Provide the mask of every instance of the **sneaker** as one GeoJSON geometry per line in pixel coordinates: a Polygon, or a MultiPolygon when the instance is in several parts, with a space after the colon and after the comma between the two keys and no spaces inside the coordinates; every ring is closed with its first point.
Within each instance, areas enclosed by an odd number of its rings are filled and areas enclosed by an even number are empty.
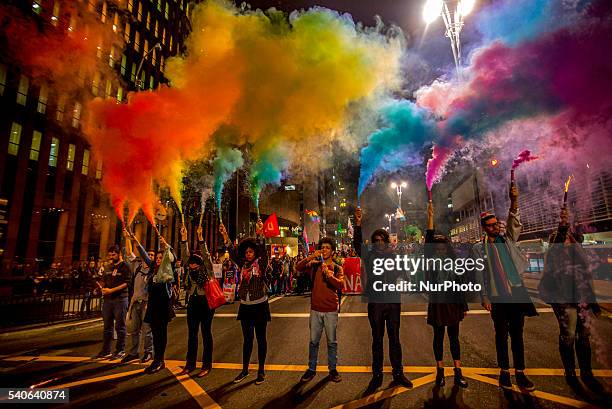
{"type": "Polygon", "coordinates": [[[117,351],[112,357],[111,359],[114,360],[121,360],[127,356],[126,352],[124,351],[117,351]]]}
{"type": "Polygon", "coordinates": [[[413,385],[411,381],[407,378],[406,377],[403,372],[401,373],[397,373],[393,375],[393,380],[395,384],[402,386],[409,389],[413,387],[413,385]]]}
{"type": "Polygon", "coordinates": [[[515,376],[518,387],[526,391],[533,391],[536,389],[534,383],[525,375],[523,371],[516,371],[516,375],[515,376]]]}
{"type": "Polygon", "coordinates": [[[153,357],[151,352],[145,352],[143,356],[140,361],[141,363],[145,363],[151,360],[152,358],[153,357]]]}
{"type": "Polygon", "coordinates": [[[329,372],[329,379],[333,382],[337,383],[341,382],[342,379],[337,370],[334,369],[329,372]]]}
{"type": "Polygon", "coordinates": [[[445,381],[444,368],[440,368],[439,366],[436,370],[436,375],[435,382],[436,386],[441,387],[445,386],[445,381]]]}
{"type": "Polygon", "coordinates": [[[163,361],[153,361],[150,366],[149,366],[143,371],[147,374],[152,374],[158,372],[163,369],[165,368],[165,362],[163,361]]]}
{"type": "Polygon", "coordinates": [[[374,391],[375,390],[382,386],[383,380],[383,373],[381,372],[374,372],[371,380],[368,386],[368,390],[374,391]]]}
{"type": "Polygon", "coordinates": [[[261,384],[265,382],[265,373],[260,371],[257,376],[255,383],[257,385],[261,384]]]}
{"type": "Polygon", "coordinates": [[[511,373],[507,370],[502,370],[500,371],[499,380],[499,385],[502,389],[507,390],[511,390],[512,388],[512,384],[510,374],[511,373]]]}
{"type": "Polygon", "coordinates": [[[134,360],[138,359],[138,355],[127,354],[121,359],[121,363],[127,363],[134,360]]]}
{"type": "Polygon", "coordinates": [[[248,371],[243,370],[234,378],[233,383],[239,383],[243,381],[248,375],[249,374],[248,371]]]}
{"type": "Polygon", "coordinates": [[[316,372],[309,369],[302,375],[300,381],[305,383],[310,381],[315,377],[316,373],[316,372]]]}
{"type": "Polygon", "coordinates": [[[454,368],[454,384],[458,386],[463,388],[467,388],[468,384],[466,380],[463,376],[462,373],[461,368],[454,368]]]}
{"type": "Polygon", "coordinates": [[[108,359],[112,357],[113,355],[113,354],[109,352],[101,351],[96,355],[91,358],[96,359],[108,359]]]}

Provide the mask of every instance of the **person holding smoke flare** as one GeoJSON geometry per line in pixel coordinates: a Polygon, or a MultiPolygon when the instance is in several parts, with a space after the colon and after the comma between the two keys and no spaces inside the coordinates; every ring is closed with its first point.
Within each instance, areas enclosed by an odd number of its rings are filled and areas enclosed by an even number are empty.
{"type": "Polygon", "coordinates": [[[238,291],[240,302],[237,319],[241,322],[243,341],[243,370],[234,378],[234,383],[238,383],[244,380],[249,374],[248,369],[254,341],[254,332],[257,339],[258,349],[258,374],[255,382],[257,385],[265,382],[265,361],[267,353],[267,325],[271,318],[268,300],[268,284],[264,274],[268,264],[262,220],[258,219],[256,227],[256,238],[244,238],[236,248],[229,238],[225,225],[220,224],[219,231],[229,252],[230,258],[239,266],[240,274],[240,285],[238,291]]]}
{"type": "Polygon", "coordinates": [[[593,276],[589,267],[588,256],[582,247],[583,236],[570,229],[568,208],[564,206],[561,211],[559,225],[556,231],[552,233],[549,239],[549,248],[545,256],[544,271],[538,288],[541,299],[551,304],[559,325],[559,351],[564,368],[566,381],[571,387],[578,387],[579,383],[576,376],[574,355],[576,355],[580,369],[580,377],[587,386],[596,393],[601,393],[605,388],[594,378],[591,365],[590,329],[592,325],[593,315],[598,316],[602,313],[597,301],[593,287],[593,276]]]}
{"type": "Polygon", "coordinates": [[[197,233],[199,252],[189,253],[187,228],[183,225],[180,230],[181,236],[181,259],[186,261],[190,285],[185,289],[188,296],[187,313],[188,335],[188,346],[185,366],[180,374],[185,375],[195,370],[198,345],[198,333],[201,327],[203,341],[202,368],[197,377],[203,377],[209,374],[212,368],[213,346],[212,326],[215,310],[209,308],[205,287],[205,283],[214,276],[211,256],[204,240],[202,226],[198,226],[197,233]]]}
{"type": "Polygon", "coordinates": [[[371,234],[372,250],[362,249],[363,242],[362,227],[362,210],[358,207],[355,212],[355,220],[353,245],[358,255],[362,260],[366,270],[366,279],[364,283],[364,294],[368,302],[368,317],[371,328],[372,340],[372,369],[373,375],[368,387],[368,391],[372,391],[380,387],[383,382],[383,347],[384,335],[386,326],[389,345],[389,355],[393,370],[393,379],[395,383],[408,388],[413,386],[411,382],[403,373],[402,356],[402,346],[399,339],[401,312],[401,294],[394,292],[376,292],[373,288],[374,281],[380,279],[385,283],[396,283],[399,273],[395,271],[387,271],[379,278],[373,275],[373,263],[375,258],[395,258],[395,253],[389,245],[390,241],[388,232],[383,229],[376,230],[371,234]]]}
{"type": "Polygon", "coordinates": [[[500,368],[499,385],[503,390],[512,390],[512,384],[509,369],[508,336],[510,334],[514,367],[516,372],[516,381],[519,387],[527,391],[535,391],[535,385],[525,374],[524,342],[523,338],[524,318],[528,316],[536,316],[537,312],[523,284],[520,274],[527,269],[529,263],[516,244],[522,228],[518,206],[518,189],[514,182],[511,182],[509,191],[510,205],[505,234],[501,234],[498,220],[494,214],[485,212],[480,215],[480,222],[485,234],[481,243],[476,243],[472,249],[472,258],[486,260],[484,269],[480,278],[482,288],[481,293],[482,306],[490,312],[494,324],[497,359],[500,368]]]}
{"type": "Polygon", "coordinates": [[[327,341],[329,378],[333,382],[340,382],[341,378],[336,368],[337,362],[337,333],[339,301],[338,291],[344,286],[344,276],[342,267],[333,261],[333,255],[336,249],[336,241],[329,237],[322,237],[318,243],[318,250],[300,262],[295,268],[299,271],[305,273],[311,277],[313,283],[309,323],[310,336],[309,349],[309,360],[308,369],[301,378],[301,382],[308,382],[314,378],[316,374],[319,346],[322,333],[325,329],[327,341]]]}
{"type": "MultiPolygon", "coordinates": [[[[427,315],[427,323],[433,327],[434,334],[433,341],[433,347],[437,370],[436,377],[436,385],[440,387],[445,385],[443,355],[444,332],[447,332],[449,340],[451,353],[454,363],[454,384],[464,388],[468,386],[467,382],[463,376],[461,370],[459,334],[459,325],[466,315],[469,308],[462,294],[439,294],[433,291],[429,296],[427,315]]],[[[432,202],[429,201],[427,211],[427,228],[425,238],[425,258],[456,259],[455,253],[447,237],[435,234],[434,225],[434,211],[432,202]]],[[[426,273],[428,281],[439,283],[446,281],[462,281],[463,275],[458,275],[451,271],[441,271],[433,270],[426,273]]]]}
{"type": "Polygon", "coordinates": [[[169,245],[162,236],[159,237],[160,243],[160,249],[156,250],[154,260],[150,259],[144,248],[133,234],[131,239],[136,242],[138,251],[141,258],[150,270],[148,285],[148,301],[144,321],[150,324],[153,335],[153,341],[154,357],[150,366],[145,369],[145,373],[152,374],[157,372],[165,368],[164,356],[167,344],[167,332],[168,324],[175,316],[172,300],[172,283],[176,281],[174,270],[172,265],[175,261],[175,257],[169,245]]]}

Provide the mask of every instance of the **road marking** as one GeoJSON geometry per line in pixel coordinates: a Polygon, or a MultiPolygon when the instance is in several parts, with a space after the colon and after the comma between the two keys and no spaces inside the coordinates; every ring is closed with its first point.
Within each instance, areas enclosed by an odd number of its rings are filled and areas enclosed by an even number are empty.
{"type": "MultiPolygon", "coordinates": [[[[0,361],[19,362],[23,361],[56,362],[85,362],[103,364],[118,364],[117,360],[112,361],[106,360],[93,360],[87,357],[67,356],[12,356],[14,357],[0,358],[0,361]]],[[[265,364],[266,370],[275,371],[303,372],[307,368],[306,364],[301,365],[289,364],[265,364]]],[[[529,368],[524,371],[527,375],[541,376],[564,376],[564,370],[551,368],[529,368]]],[[[337,371],[345,373],[372,373],[372,366],[359,365],[353,366],[349,365],[337,366],[337,371]]],[[[499,374],[499,368],[462,367],[463,373],[487,375],[495,375],[499,374]]],[[[404,371],[410,373],[426,373],[435,372],[436,366],[404,366],[404,371]]],[[[222,369],[242,369],[242,363],[213,363],[213,368],[222,369]]],[[[612,377],[612,369],[594,369],[593,374],[597,377],[612,377]]],[[[184,360],[165,360],[167,366],[170,367],[184,365],[184,360]]],[[[382,371],[388,374],[392,372],[392,366],[385,366],[382,371]]],[[[133,362],[125,365],[133,365],[144,366],[149,365],[138,362],[133,362]]],[[[452,375],[452,367],[445,368],[449,375],[452,375]]],[[[257,364],[253,363],[249,365],[251,369],[257,369],[257,364]]]]}
{"type": "Polygon", "coordinates": [[[66,388],[70,388],[82,385],[120,378],[143,373],[143,368],[135,370],[124,372],[108,375],[93,378],[89,378],[78,381],[58,385],[54,385],[51,387],[55,389],[66,388]]]}
{"type": "Polygon", "coordinates": [[[394,397],[395,396],[410,391],[434,381],[435,379],[435,374],[433,373],[428,375],[412,380],[413,388],[409,389],[404,387],[395,387],[371,394],[363,398],[359,399],[339,405],[331,409],[352,409],[370,405],[376,402],[394,397]]]}
{"type": "Polygon", "coordinates": [[[346,295],[342,297],[340,304],[341,307],[347,299],[348,298],[346,295]]]}
{"type": "MultiPolygon", "coordinates": [[[[307,313],[271,313],[271,316],[277,318],[309,318],[311,314],[307,313]]],[[[355,312],[351,313],[345,312],[338,315],[343,318],[366,317],[368,316],[367,312],[355,312]]],[[[401,312],[401,316],[426,316],[428,311],[405,311],[401,312]]],[[[217,318],[237,318],[237,313],[216,313],[214,317],[217,318]]],[[[491,313],[483,309],[484,310],[473,310],[467,311],[468,315],[488,315],[491,313]]],[[[549,313],[553,312],[552,308],[537,308],[538,313],[549,313]]],[[[187,316],[183,314],[177,314],[177,317],[187,316]]]]}
{"type": "Polygon", "coordinates": [[[268,303],[270,304],[279,300],[285,297],[283,296],[285,295],[282,295],[271,299],[269,299],[268,303]]]}
{"type": "MultiPolygon", "coordinates": [[[[542,399],[578,408],[601,408],[598,406],[581,401],[570,398],[536,390],[537,391],[529,392],[523,391],[515,385],[513,385],[513,391],[518,393],[527,394],[542,399]]],[[[498,381],[488,377],[476,374],[465,374],[465,377],[488,384],[498,386],[498,381]]]]}
{"type": "Polygon", "coordinates": [[[200,406],[201,408],[210,409],[221,409],[221,406],[216,403],[202,388],[202,387],[187,374],[179,376],[180,371],[181,373],[181,368],[177,366],[173,366],[175,367],[168,368],[176,378],[187,391],[200,406]]]}

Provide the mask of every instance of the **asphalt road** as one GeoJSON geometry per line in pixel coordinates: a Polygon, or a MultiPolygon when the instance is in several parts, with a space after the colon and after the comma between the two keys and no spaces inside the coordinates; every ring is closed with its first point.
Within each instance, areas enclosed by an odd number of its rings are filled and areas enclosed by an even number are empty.
{"type": "MultiPolygon", "coordinates": [[[[557,347],[558,327],[555,318],[546,305],[538,305],[540,316],[527,319],[525,329],[526,358],[530,376],[537,386],[537,392],[528,394],[517,391],[504,393],[498,386],[492,321],[487,313],[475,304],[462,324],[460,336],[464,374],[468,377],[469,387],[463,391],[453,387],[450,368],[445,388],[434,388],[433,375],[432,329],[426,324],[425,305],[403,305],[401,335],[406,375],[415,382],[415,389],[409,390],[392,385],[390,372],[386,374],[383,387],[374,393],[365,393],[370,377],[370,331],[365,306],[357,296],[344,297],[338,329],[339,369],[343,379],[339,384],[327,382],[326,343],[322,337],[318,377],[304,386],[298,382],[307,364],[309,332],[308,328],[309,296],[284,296],[271,303],[272,321],[268,328],[267,381],[261,385],[254,385],[256,365],[246,380],[236,385],[231,382],[240,370],[242,338],[240,326],[235,317],[238,305],[227,305],[217,310],[213,325],[214,347],[214,370],[204,379],[174,376],[185,358],[187,330],[183,309],[170,325],[166,360],[167,369],[154,375],[144,375],[140,364],[123,365],[113,361],[95,361],[88,358],[100,351],[102,328],[100,321],[77,327],[67,327],[0,335],[0,387],[69,387],[71,403],[54,406],[62,407],[113,408],[196,408],[200,407],[247,408],[330,408],[334,407],[405,408],[514,408],[526,407],[549,408],[576,407],[612,407],[611,397],[596,395],[587,390],[573,390],[565,383],[557,347]]],[[[597,376],[611,392],[612,368],[610,364],[612,321],[608,315],[598,319],[593,330],[594,367],[597,376]]],[[[450,352],[445,344],[445,362],[451,366],[450,352]]],[[[385,346],[385,370],[391,371],[385,346]]],[[[256,364],[256,347],[251,362],[256,364]]]]}

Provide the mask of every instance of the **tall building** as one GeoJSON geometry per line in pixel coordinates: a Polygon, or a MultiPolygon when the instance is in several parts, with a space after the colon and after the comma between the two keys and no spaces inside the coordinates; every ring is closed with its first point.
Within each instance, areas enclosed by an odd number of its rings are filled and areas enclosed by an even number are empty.
{"type": "MultiPolygon", "coordinates": [[[[73,78],[81,85],[80,97],[68,96],[60,91],[64,84],[52,84],[38,78],[34,79],[5,52],[0,55],[0,150],[0,252],[2,277],[19,276],[35,270],[43,269],[54,261],[60,261],[64,267],[72,262],[105,255],[108,245],[119,241],[121,227],[99,183],[104,176],[104,164],[94,158],[81,130],[85,101],[94,97],[115,98],[118,103],[125,103],[127,92],[154,88],[167,81],[164,75],[165,60],[180,51],[189,28],[187,0],[119,0],[113,1],[91,0],[68,2],[61,0],[41,0],[37,1],[7,1],[3,5],[23,14],[25,19],[34,21],[43,32],[60,32],[68,36],[83,16],[93,17],[101,24],[108,25],[125,45],[122,51],[110,45],[98,47],[98,58],[118,73],[114,78],[104,78],[103,73],[96,72],[90,77],[73,78]],[[69,15],[64,8],[79,11],[69,15]]],[[[166,229],[168,240],[175,246],[178,239],[177,214],[170,209],[167,217],[159,223],[166,229]]],[[[140,217],[136,224],[136,231],[145,246],[154,246],[156,238],[149,225],[140,217]]],[[[208,214],[205,223],[217,226],[214,215],[208,214]]],[[[212,234],[208,240],[216,240],[212,234]]]]}

